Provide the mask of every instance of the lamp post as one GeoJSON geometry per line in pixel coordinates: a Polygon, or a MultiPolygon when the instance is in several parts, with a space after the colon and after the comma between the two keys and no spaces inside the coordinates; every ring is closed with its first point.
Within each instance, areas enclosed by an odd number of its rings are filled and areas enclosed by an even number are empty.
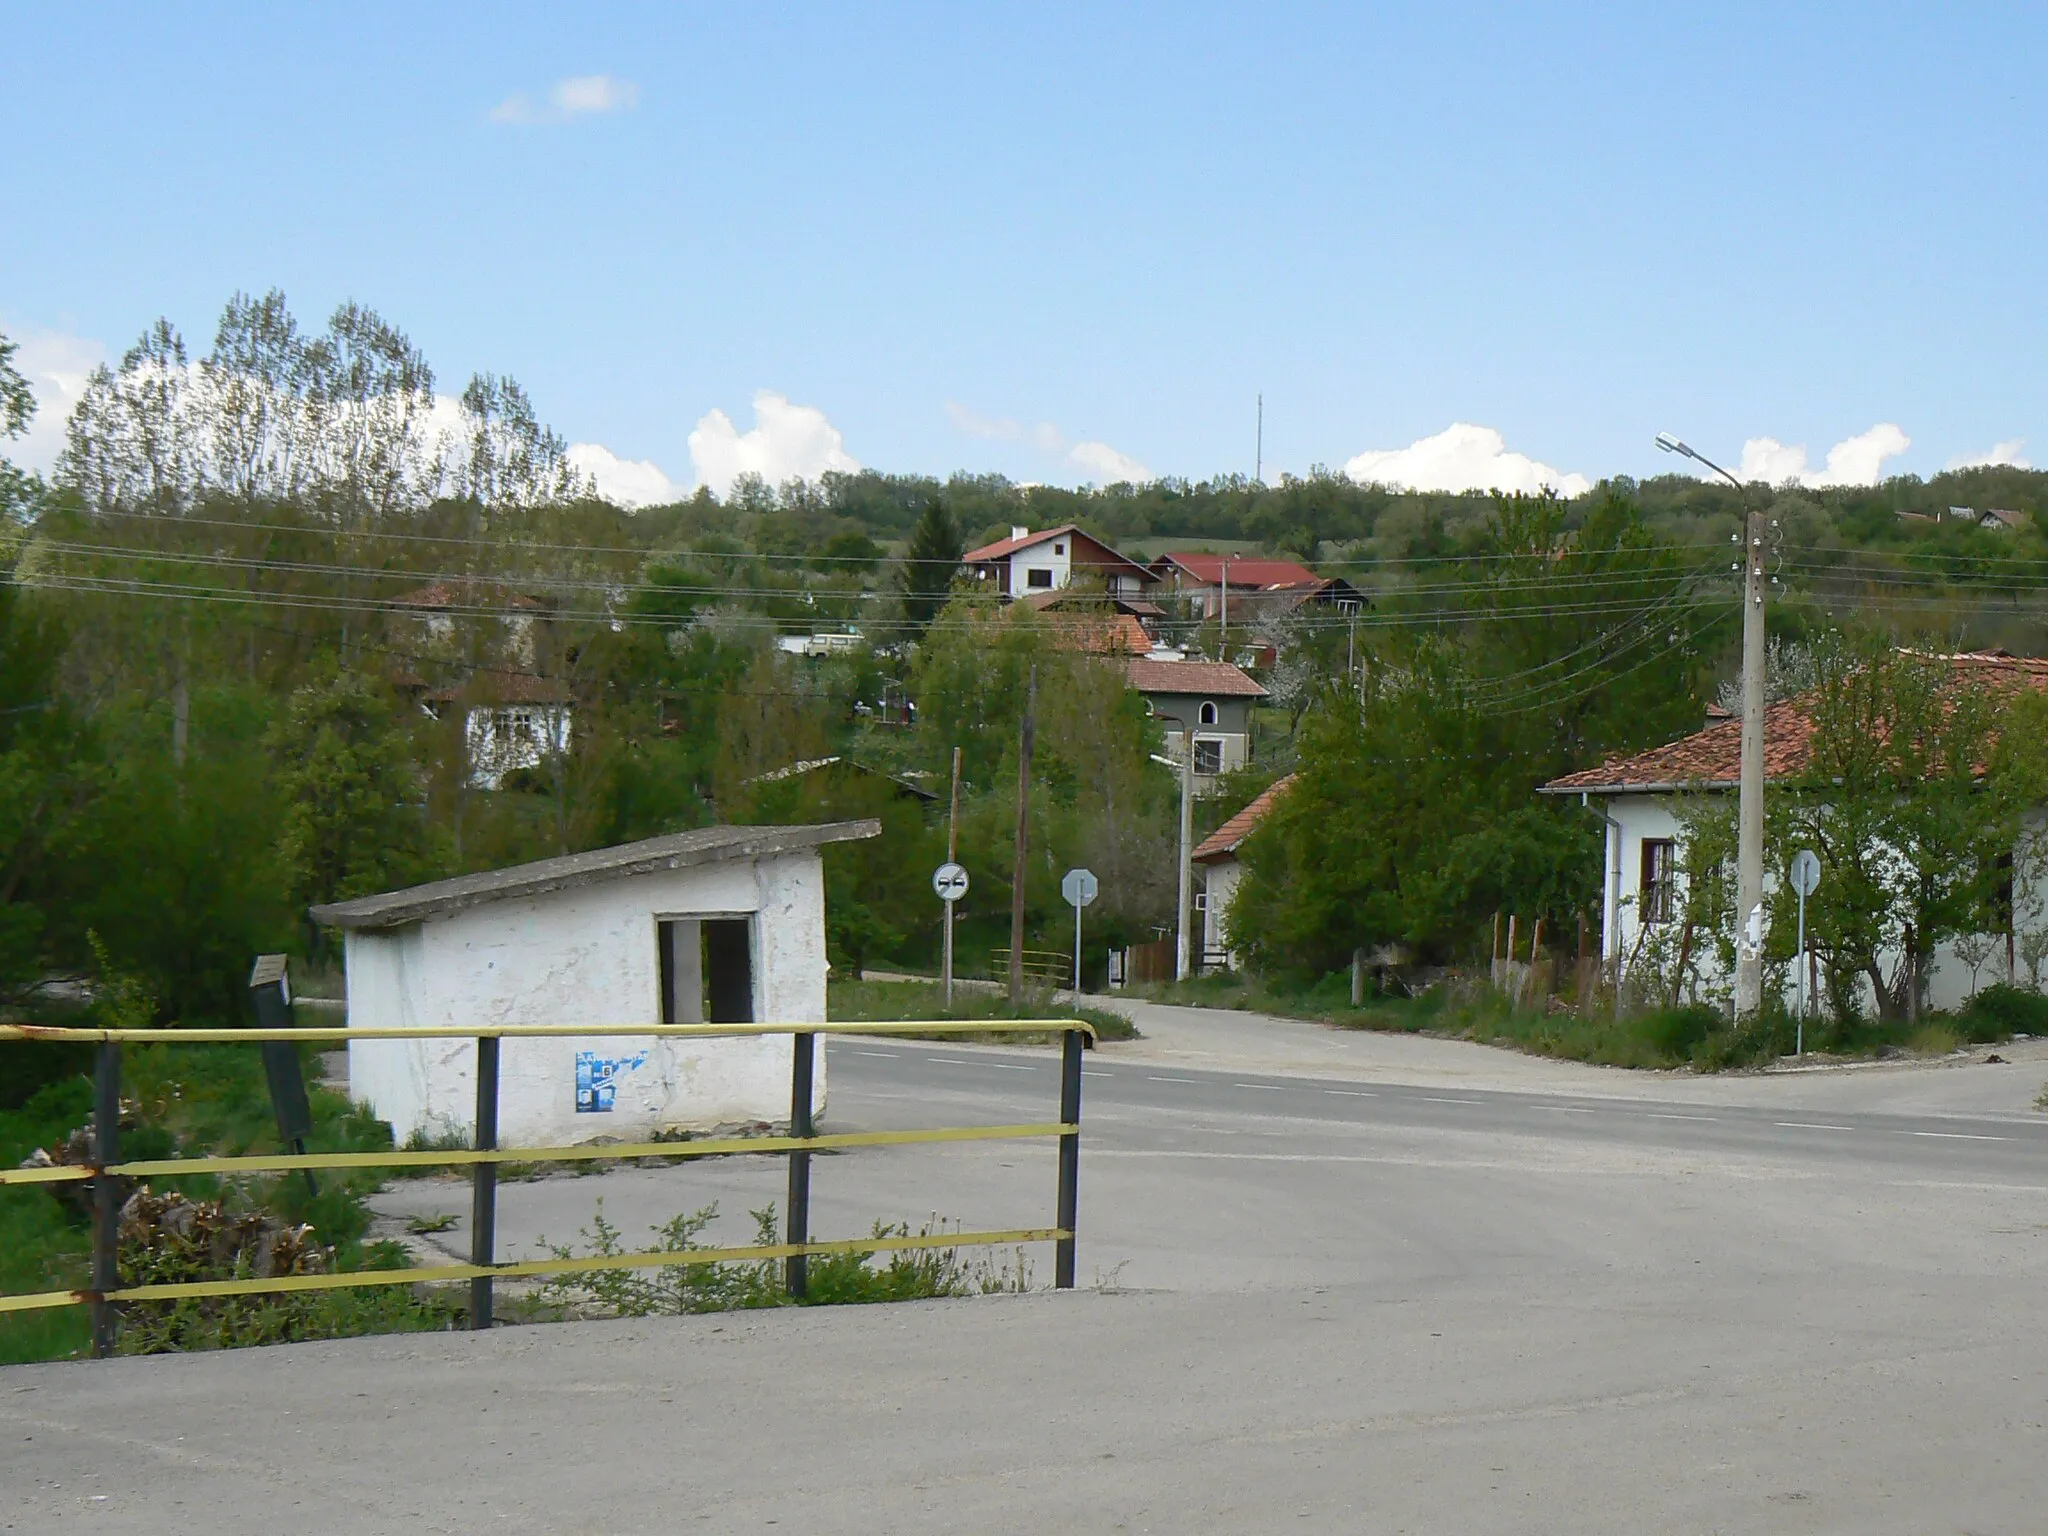
{"type": "MultiPolygon", "coordinates": [[[[1745,507],[1741,733],[1738,822],[1737,964],[1734,1009],[1737,1020],[1755,1016],[1762,1002],[1763,831],[1766,624],[1764,560],[1765,513],[1745,507]]],[[[1659,449],[1692,459],[1725,479],[1746,497],[1746,489],[1737,477],[1667,432],[1654,439],[1659,449]]]]}
{"type": "Polygon", "coordinates": [[[1178,890],[1176,920],[1176,981],[1185,981],[1191,973],[1188,914],[1191,902],[1192,807],[1194,779],[1194,726],[1180,716],[1155,712],[1155,718],[1170,720],[1182,727],[1183,753],[1180,763],[1176,765],[1169,759],[1154,759],[1180,768],[1182,777],[1179,828],[1178,890]]]}

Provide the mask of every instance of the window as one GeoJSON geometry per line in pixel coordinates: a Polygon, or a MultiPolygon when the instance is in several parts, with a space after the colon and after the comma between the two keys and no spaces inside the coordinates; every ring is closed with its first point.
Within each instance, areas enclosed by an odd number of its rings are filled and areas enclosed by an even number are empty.
{"type": "Polygon", "coordinates": [[[1205,725],[1215,725],[1218,720],[1218,712],[1216,704],[1212,701],[1204,701],[1199,708],[1199,723],[1205,725]]]}
{"type": "Polygon", "coordinates": [[[1673,839],[1646,839],[1641,842],[1639,897],[1639,919],[1646,924],[1670,922],[1675,914],[1676,849],[1673,839]]]}
{"type": "Polygon", "coordinates": [[[1195,891],[1192,897],[1194,910],[1198,913],[1206,913],[1208,906],[1208,893],[1204,891],[1195,891]]]}
{"type": "Polygon", "coordinates": [[[1064,543],[1060,543],[1056,542],[1054,546],[1054,554],[1057,556],[1064,556],[1066,552],[1064,543]]]}
{"type": "Polygon", "coordinates": [[[1049,589],[1053,586],[1053,571],[1049,569],[1035,568],[1027,571],[1027,583],[1030,588],[1049,589]]]}
{"type": "Polygon", "coordinates": [[[1196,738],[1194,745],[1194,772],[1199,775],[1214,775],[1223,772],[1223,742],[1217,738],[1196,738]]]}
{"type": "Polygon", "coordinates": [[[657,923],[661,1023],[692,1023],[748,1023],[754,1021],[751,918],[664,918],[657,923]]]}

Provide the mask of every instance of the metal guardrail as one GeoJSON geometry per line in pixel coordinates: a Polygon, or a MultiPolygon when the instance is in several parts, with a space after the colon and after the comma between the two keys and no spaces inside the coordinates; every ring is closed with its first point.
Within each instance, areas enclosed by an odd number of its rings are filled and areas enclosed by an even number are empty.
{"type": "MultiPolygon", "coordinates": [[[[1071,977],[1073,956],[1067,952],[1024,949],[1022,953],[1021,971],[1026,978],[1061,986],[1067,985],[1071,977]]],[[[1009,947],[993,948],[989,953],[989,973],[991,980],[1007,980],[1010,955],[1009,947]]]]}
{"type": "Polygon", "coordinates": [[[467,1264],[122,1287],[118,1268],[119,1206],[114,1178],[99,1179],[95,1193],[91,1286],[83,1289],[0,1296],[0,1313],[91,1304],[95,1356],[112,1354],[121,1303],[469,1280],[471,1329],[491,1326],[494,1280],[633,1267],[687,1266],[739,1260],[784,1260],[786,1290],[795,1299],[806,1295],[809,1256],[1054,1242],[1056,1288],[1074,1287],[1082,1049],[1096,1031],[1083,1020],[929,1020],[801,1024],[472,1026],[467,1028],[83,1029],[19,1025],[0,1026],[0,1041],[97,1044],[92,1163],[0,1171],[0,1187],[95,1180],[102,1173],[127,1177],[270,1173],[374,1167],[469,1166],[472,1171],[472,1254],[467,1264]],[[478,1047],[473,1149],[157,1159],[122,1162],[119,1157],[120,1052],[123,1045],[343,1041],[358,1039],[476,1039],[478,1047]],[[665,1038],[793,1036],[790,1135],[771,1137],[530,1148],[498,1146],[499,1056],[503,1039],[596,1036],[665,1038]],[[654,1156],[684,1158],[777,1151],[790,1159],[785,1243],[500,1263],[495,1260],[496,1169],[505,1162],[562,1162],[654,1156]],[[815,1052],[818,1035],[981,1034],[1021,1030],[1059,1032],[1063,1039],[1058,1122],[818,1134],[811,1119],[815,1052]],[[817,1150],[1038,1137],[1059,1137],[1055,1226],[1048,1228],[958,1232],[817,1242],[809,1240],[810,1155],[817,1150]]]}

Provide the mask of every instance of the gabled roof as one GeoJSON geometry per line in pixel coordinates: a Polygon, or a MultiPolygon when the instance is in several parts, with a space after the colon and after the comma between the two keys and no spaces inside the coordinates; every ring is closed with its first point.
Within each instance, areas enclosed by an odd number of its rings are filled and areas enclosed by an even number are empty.
{"type": "Polygon", "coordinates": [[[748,784],[783,782],[842,764],[847,770],[885,780],[899,791],[926,802],[936,802],[940,797],[937,792],[899,776],[854,760],[833,755],[813,759],[797,761],[784,767],[759,774],[744,781],[748,784]]]}
{"type": "Polygon", "coordinates": [[[1233,664],[1213,661],[1173,661],[1133,658],[1128,664],[1130,685],[1140,693],[1169,695],[1262,698],[1267,696],[1266,689],[1233,664]]]}
{"type": "Polygon", "coordinates": [[[1112,563],[1126,567],[1142,580],[1149,582],[1159,579],[1150,569],[1113,549],[1073,523],[1054,528],[1003,539],[962,554],[961,564],[981,564],[1004,560],[1015,554],[1056,538],[1069,538],[1077,544],[1086,543],[1106,559],[1087,562],[1094,565],[1112,563]]]}
{"type": "Polygon", "coordinates": [[[1244,841],[1259,824],[1294,781],[1295,775],[1290,774],[1276,781],[1245,807],[1226,821],[1199,844],[1189,856],[1193,862],[1208,862],[1233,855],[1244,841]]]}
{"type": "Polygon", "coordinates": [[[501,901],[721,861],[778,856],[814,849],[825,844],[879,836],[880,822],[866,819],[806,826],[716,826],[439,881],[397,891],[315,906],[309,910],[315,923],[350,930],[389,929],[501,901]]]}
{"type": "Polygon", "coordinates": [[[1321,579],[1314,572],[1294,561],[1203,552],[1168,552],[1152,561],[1152,568],[1158,579],[1169,579],[1176,571],[1185,579],[1201,585],[1219,586],[1226,575],[1232,589],[1311,584],[1321,579]]]}
{"type": "MultiPolygon", "coordinates": [[[[1691,789],[1728,789],[1739,784],[1741,720],[1732,715],[1677,741],[1558,778],[1540,788],[1543,793],[1644,793],[1691,789]]],[[[1804,772],[1811,758],[1814,725],[1809,712],[1810,694],[1771,703],[1765,710],[1765,779],[1793,778],[1804,772]]],[[[2048,689],[2048,659],[2017,658],[2001,651],[1944,656],[1956,678],[1989,687],[2048,689]]]]}

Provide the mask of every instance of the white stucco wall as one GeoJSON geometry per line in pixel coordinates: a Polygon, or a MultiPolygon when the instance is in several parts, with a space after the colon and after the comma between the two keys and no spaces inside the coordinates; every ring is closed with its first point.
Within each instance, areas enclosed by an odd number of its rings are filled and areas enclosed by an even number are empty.
{"type": "Polygon", "coordinates": [[[1228,937],[1229,910],[1243,873],[1240,861],[1234,858],[1217,858],[1202,865],[1203,887],[1207,897],[1202,932],[1202,948],[1205,953],[1228,951],[1230,967],[1239,968],[1239,958],[1228,937]]]}
{"type": "Polygon", "coordinates": [[[1008,558],[1009,576],[1009,595],[1014,598],[1029,596],[1032,592],[1065,588],[1072,582],[1072,536],[1060,536],[1016,551],[1008,558]],[[1027,573],[1033,569],[1051,571],[1051,588],[1031,587],[1027,573]]]}
{"type": "MultiPolygon", "coordinates": [[[[1605,803],[1609,822],[1606,845],[1603,954],[1610,961],[1618,958],[1625,964],[1639,953],[1643,930],[1640,914],[1641,851],[1644,839],[1682,839],[1675,797],[1662,795],[1616,796],[1605,803]]],[[[1964,1006],[1970,995],[1972,979],[1969,965],[1957,957],[1951,944],[1937,945],[1927,980],[1927,1002],[1932,1009],[1951,1010],[1964,1006]]],[[[2019,924],[2048,921],[2048,882],[2037,876],[2031,890],[2021,886],[2014,890],[2019,924]]],[[[1993,956],[1978,971],[1976,981],[1979,988],[2004,977],[2007,951],[2006,934],[1994,935],[1993,956]]],[[[1709,976],[1717,973],[1718,959],[1710,944],[1699,952],[1700,969],[1709,976]]],[[[1767,900],[1777,887],[1776,880],[1767,867],[1765,885],[1767,900]]],[[[1898,960],[1895,952],[1881,957],[1888,973],[1898,960]]],[[[1867,982],[1863,994],[1866,1007],[1871,1002],[1867,982]]],[[[2040,861],[2021,860],[2022,869],[2040,861]]],[[[1795,995],[1788,986],[1787,1002],[1795,995]]]]}
{"type": "MultiPolygon", "coordinates": [[[[815,850],[756,862],[741,860],[636,876],[484,906],[392,930],[355,930],[345,936],[350,1029],[364,1034],[349,1041],[350,1092],[391,1123],[401,1143],[412,1134],[468,1136],[473,1131],[475,1043],[467,1040],[380,1041],[367,1037],[384,1028],[475,1024],[656,1023],[661,1015],[657,922],[664,918],[754,917],[754,1017],[765,1022],[818,1022],[827,1017],[822,863],[815,850]]],[[[500,1064],[500,1138],[502,1145],[559,1145],[603,1139],[642,1140],[659,1131],[789,1119],[790,1037],[660,1040],[594,1035],[504,1042],[500,1064]],[[617,1064],[615,1099],[609,1112],[577,1111],[578,1052],[617,1064]]],[[[825,1040],[817,1041],[815,1109],[822,1113],[825,1096],[825,1040]]]]}

